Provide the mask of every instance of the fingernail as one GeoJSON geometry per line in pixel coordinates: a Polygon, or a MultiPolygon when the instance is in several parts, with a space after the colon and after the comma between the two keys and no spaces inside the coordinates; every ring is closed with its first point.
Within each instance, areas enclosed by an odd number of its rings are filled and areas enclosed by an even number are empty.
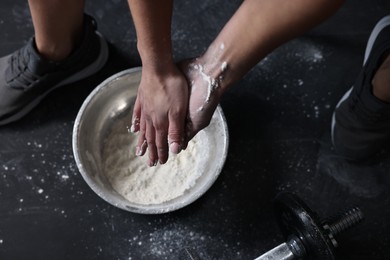
{"type": "Polygon", "coordinates": [[[132,124],[130,128],[130,132],[135,133],[135,128],[133,124],[132,124]]]}
{"type": "Polygon", "coordinates": [[[180,143],[179,145],[177,142],[173,142],[169,145],[171,146],[169,147],[171,152],[175,154],[176,154],[180,153],[181,149],[180,143]]]}
{"type": "Polygon", "coordinates": [[[146,140],[144,140],[141,146],[142,147],[138,146],[136,148],[136,156],[142,156],[145,149],[146,149],[147,145],[147,144],[146,140]]]}
{"type": "Polygon", "coordinates": [[[132,119],[132,123],[130,129],[131,132],[134,133],[136,132],[135,127],[135,126],[139,126],[139,118],[136,117],[132,119]]]}
{"type": "Polygon", "coordinates": [[[136,156],[141,156],[142,155],[142,151],[138,145],[136,148],[136,156]]]}
{"type": "Polygon", "coordinates": [[[157,165],[157,160],[154,161],[150,160],[149,161],[148,165],[149,163],[149,167],[152,167],[157,165]]]}

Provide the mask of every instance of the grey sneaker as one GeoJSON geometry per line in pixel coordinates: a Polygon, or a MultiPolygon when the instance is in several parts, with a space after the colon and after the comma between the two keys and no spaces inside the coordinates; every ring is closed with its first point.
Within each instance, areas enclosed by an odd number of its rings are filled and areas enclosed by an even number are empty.
{"type": "Polygon", "coordinates": [[[40,56],[36,48],[34,38],[30,39],[27,45],[16,51],[13,54],[0,58],[0,125],[4,125],[11,122],[18,120],[29,112],[46,96],[52,91],[64,85],[72,83],[90,76],[100,70],[104,65],[108,58],[108,46],[105,40],[97,31],[96,21],[91,17],[85,14],[84,19],[83,39],[77,48],[68,58],[60,62],[55,62],[49,61],[40,56]]]}
{"type": "Polygon", "coordinates": [[[379,152],[390,139],[390,104],[381,101],[373,95],[371,82],[385,55],[389,53],[390,49],[390,16],[386,16],[377,23],[370,36],[366,48],[363,67],[354,85],[342,98],[337,105],[333,115],[331,130],[333,144],[336,151],[348,159],[355,160],[362,160],[367,159],[379,152]]]}

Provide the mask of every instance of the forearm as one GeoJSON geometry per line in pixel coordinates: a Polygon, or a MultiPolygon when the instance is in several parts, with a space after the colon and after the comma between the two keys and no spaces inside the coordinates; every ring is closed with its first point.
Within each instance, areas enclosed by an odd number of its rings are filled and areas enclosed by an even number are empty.
{"type": "Polygon", "coordinates": [[[171,37],[171,21],[173,0],[127,0],[131,11],[137,34],[137,46],[144,68],[149,69],[162,69],[166,67],[166,64],[172,65],[173,63],[171,37]]]}
{"type": "Polygon", "coordinates": [[[336,11],[345,0],[246,0],[240,7],[223,29],[199,61],[208,64],[206,72],[212,77],[217,78],[222,74],[223,78],[221,82],[222,89],[230,85],[238,80],[263,58],[273,50],[282,44],[291,39],[298,36],[317,25],[336,11]],[[224,66],[224,72],[221,71],[224,66]]]}

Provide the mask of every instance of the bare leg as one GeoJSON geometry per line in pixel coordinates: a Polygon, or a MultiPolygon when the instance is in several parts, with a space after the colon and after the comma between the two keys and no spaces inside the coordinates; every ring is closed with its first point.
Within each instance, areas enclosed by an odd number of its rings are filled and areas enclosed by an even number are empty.
{"type": "Polygon", "coordinates": [[[385,102],[390,103],[390,53],[388,52],[386,57],[381,65],[377,71],[372,81],[373,89],[373,93],[376,97],[385,102]]]}
{"type": "Polygon", "coordinates": [[[68,57],[81,39],[82,31],[84,4],[84,0],[29,0],[29,4],[35,31],[35,39],[37,48],[40,54],[44,57],[51,60],[58,61],[68,57]]]}

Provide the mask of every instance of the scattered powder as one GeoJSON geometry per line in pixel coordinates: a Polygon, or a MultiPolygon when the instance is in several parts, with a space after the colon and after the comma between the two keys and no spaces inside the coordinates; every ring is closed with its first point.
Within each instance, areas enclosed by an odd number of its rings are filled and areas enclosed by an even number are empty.
{"type": "Polygon", "coordinates": [[[314,45],[312,43],[308,42],[298,42],[299,45],[295,54],[296,57],[298,57],[304,62],[312,63],[313,64],[322,62],[324,60],[324,56],[322,51],[323,47],[314,45]]]}
{"type": "Polygon", "coordinates": [[[221,65],[221,72],[225,72],[227,68],[227,63],[225,60],[221,65]]]}
{"type": "MultiPolygon", "coordinates": [[[[224,77],[224,74],[228,67],[228,65],[226,61],[224,61],[220,66],[221,74],[216,78],[213,77],[209,75],[204,72],[204,68],[205,67],[200,64],[191,64],[189,65],[190,69],[194,70],[198,73],[199,73],[202,78],[206,83],[208,88],[207,94],[205,98],[205,103],[209,102],[214,91],[219,88],[224,77]]],[[[192,86],[192,91],[194,91],[196,86],[194,86],[193,82],[191,82],[192,86]]],[[[203,106],[202,106],[198,108],[198,112],[203,110],[203,106]]]]}
{"type": "Polygon", "coordinates": [[[318,52],[316,53],[314,53],[313,58],[313,62],[317,62],[322,60],[323,58],[323,57],[322,53],[318,52]]]}
{"type": "Polygon", "coordinates": [[[104,171],[113,188],[124,197],[131,202],[145,205],[158,204],[175,198],[181,195],[187,190],[193,186],[202,172],[208,156],[208,149],[202,142],[203,133],[201,132],[190,142],[186,150],[177,155],[170,154],[167,164],[151,167],[147,165],[148,159],[148,155],[140,157],[135,155],[135,149],[137,142],[138,135],[130,134],[122,130],[125,128],[124,123],[119,122],[113,128],[111,133],[107,138],[103,153],[104,163],[104,171]]]}
{"type": "MultiPolygon", "coordinates": [[[[225,73],[228,68],[228,64],[226,60],[221,63],[221,59],[225,46],[222,42],[219,47],[212,48],[212,52],[214,53],[213,57],[207,64],[203,64],[198,63],[198,59],[195,59],[193,63],[189,64],[189,70],[196,73],[206,82],[208,89],[207,93],[205,97],[205,103],[208,103],[210,100],[214,91],[220,87],[225,73]],[[212,75],[208,74],[209,69],[205,69],[206,66],[212,69],[211,71],[216,71],[214,70],[220,68],[220,72],[217,73],[217,75],[212,75]]],[[[192,91],[195,90],[197,86],[194,86],[193,80],[191,83],[192,91]]],[[[196,110],[199,111],[203,111],[203,105],[196,110]]]]}
{"type": "Polygon", "coordinates": [[[140,119],[138,117],[134,117],[132,120],[132,123],[130,129],[127,130],[130,130],[131,133],[135,133],[135,128],[137,125],[138,127],[140,123],[140,119]]]}
{"type": "Polygon", "coordinates": [[[209,75],[207,75],[204,71],[204,67],[200,64],[190,64],[191,68],[197,71],[201,76],[203,80],[207,83],[208,89],[207,95],[205,99],[205,101],[206,103],[210,101],[210,98],[215,89],[219,87],[219,81],[209,75]]]}

